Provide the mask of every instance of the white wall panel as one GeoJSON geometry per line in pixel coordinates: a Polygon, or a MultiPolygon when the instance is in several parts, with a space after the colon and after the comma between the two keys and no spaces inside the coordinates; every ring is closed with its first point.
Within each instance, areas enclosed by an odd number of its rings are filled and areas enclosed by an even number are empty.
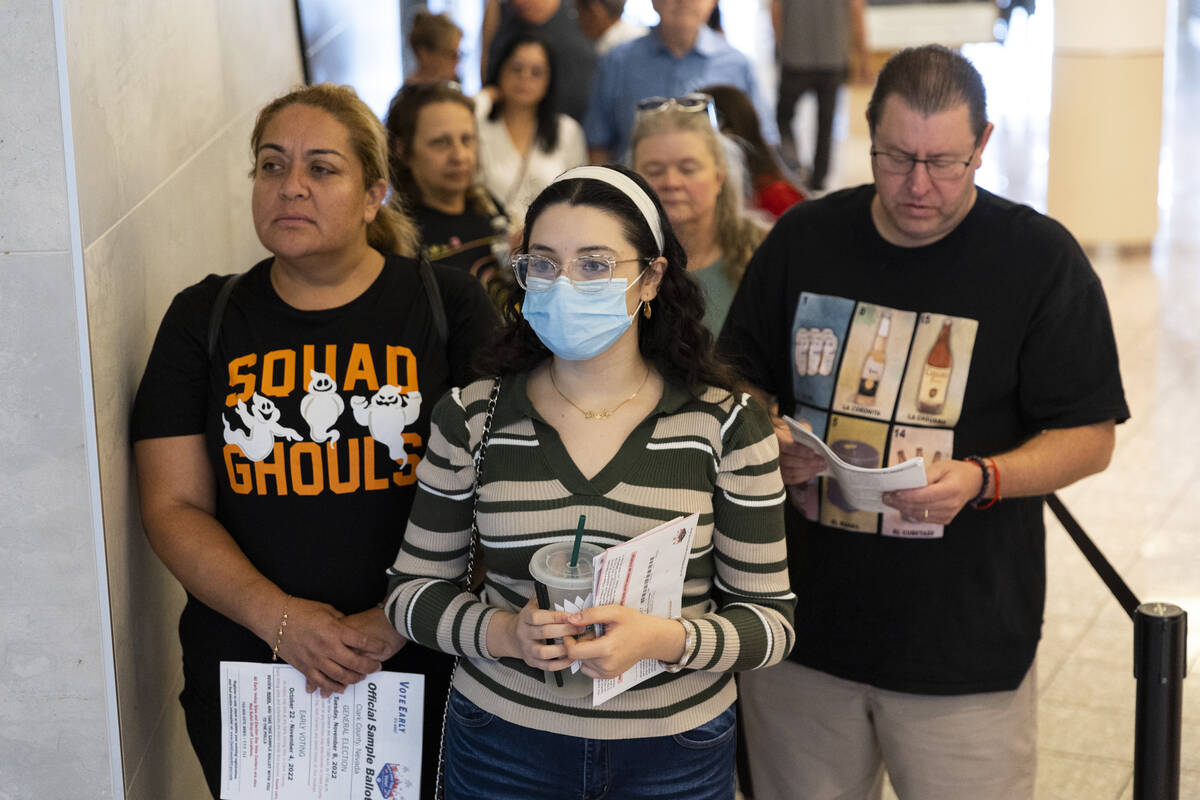
{"type": "Polygon", "coordinates": [[[177,696],[181,688],[181,664],[176,629],[184,593],[150,550],[141,529],[128,440],[128,420],[132,399],[161,317],[174,293],[209,273],[242,271],[263,254],[249,218],[249,132],[261,104],[302,81],[293,5],[290,0],[203,0],[196,2],[149,0],[74,0],[65,4],[66,49],[74,127],[89,330],[115,651],[125,788],[129,798],[201,798],[207,795],[184,729],[177,696]]]}

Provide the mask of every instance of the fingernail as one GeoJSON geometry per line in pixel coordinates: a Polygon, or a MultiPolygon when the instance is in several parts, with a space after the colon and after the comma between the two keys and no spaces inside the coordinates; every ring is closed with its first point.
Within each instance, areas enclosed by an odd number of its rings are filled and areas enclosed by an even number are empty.
{"type": "Polygon", "coordinates": [[[582,619],[581,615],[577,613],[574,613],[567,616],[567,621],[574,625],[578,625],[582,624],[582,619]]]}

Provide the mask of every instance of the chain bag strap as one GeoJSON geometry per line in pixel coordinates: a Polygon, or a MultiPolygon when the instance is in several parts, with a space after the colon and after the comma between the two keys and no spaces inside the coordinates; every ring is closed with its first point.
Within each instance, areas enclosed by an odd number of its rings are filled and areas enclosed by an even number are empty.
{"type": "MultiPolygon", "coordinates": [[[[471,538],[468,548],[468,559],[466,571],[461,580],[462,589],[470,591],[474,569],[476,545],[479,539],[478,510],[482,472],[501,383],[501,376],[496,376],[493,381],[489,397],[480,441],[473,455],[473,472],[474,470],[471,538]]],[[[453,677],[458,668],[460,658],[456,657],[452,673],[451,686],[446,699],[441,728],[435,785],[435,799],[442,800],[444,796],[443,775],[445,751],[445,736],[450,694],[453,690],[453,677]]]]}

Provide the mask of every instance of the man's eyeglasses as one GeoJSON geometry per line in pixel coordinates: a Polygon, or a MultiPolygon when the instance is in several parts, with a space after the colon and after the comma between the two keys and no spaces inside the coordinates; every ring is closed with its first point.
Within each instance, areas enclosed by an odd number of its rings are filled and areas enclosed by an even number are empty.
{"type": "Polygon", "coordinates": [[[692,92],[687,94],[675,97],[651,96],[639,100],[636,105],[637,114],[652,113],[672,109],[676,109],[687,112],[707,113],[714,130],[720,131],[719,119],[714,100],[712,96],[701,92],[692,92]]]}
{"type": "Polygon", "coordinates": [[[898,175],[909,175],[917,164],[924,164],[931,179],[952,180],[962,178],[972,160],[964,161],[942,157],[930,159],[919,159],[907,154],[876,150],[871,150],[870,154],[879,170],[885,174],[898,175]]]}
{"type": "Polygon", "coordinates": [[[550,290],[560,275],[566,275],[575,290],[585,293],[602,292],[611,282],[615,266],[622,263],[647,262],[654,260],[641,258],[618,260],[606,254],[587,255],[574,258],[562,266],[547,256],[526,253],[512,256],[510,261],[519,285],[528,292],[542,292],[550,290]]]}

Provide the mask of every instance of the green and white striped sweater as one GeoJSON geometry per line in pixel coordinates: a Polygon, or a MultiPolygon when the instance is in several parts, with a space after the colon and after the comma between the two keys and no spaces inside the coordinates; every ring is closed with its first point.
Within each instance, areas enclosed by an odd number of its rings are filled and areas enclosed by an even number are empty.
{"type": "Polygon", "coordinates": [[[795,598],[788,584],[782,508],[784,489],[778,469],[778,446],[767,416],[757,404],[711,387],[698,398],[668,383],[658,407],[628,437],[610,463],[591,479],[583,478],[552,427],[540,418],[525,394],[526,374],[505,377],[496,408],[480,488],[478,519],[486,579],[479,598],[455,585],[467,568],[473,497],[473,454],[481,438],[491,379],[453,390],[435,406],[427,452],[416,470],[419,487],[401,549],[392,568],[386,612],[401,634],[418,644],[464,656],[454,679],[455,688],[480,707],[514,724],[578,737],[608,739],[673,735],[709,721],[732,704],[736,692],[731,672],[775,665],[792,649],[795,598]],[[593,709],[590,698],[559,698],[536,670],[515,659],[494,660],[486,650],[486,626],[497,609],[519,611],[534,591],[527,565],[532,554],[545,543],[573,536],[579,516],[586,514],[585,541],[610,547],[675,517],[700,512],[686,576],[682,614],[693,627],[692,646],[684,655],[682,672],[659,675],[593,709]]]}

